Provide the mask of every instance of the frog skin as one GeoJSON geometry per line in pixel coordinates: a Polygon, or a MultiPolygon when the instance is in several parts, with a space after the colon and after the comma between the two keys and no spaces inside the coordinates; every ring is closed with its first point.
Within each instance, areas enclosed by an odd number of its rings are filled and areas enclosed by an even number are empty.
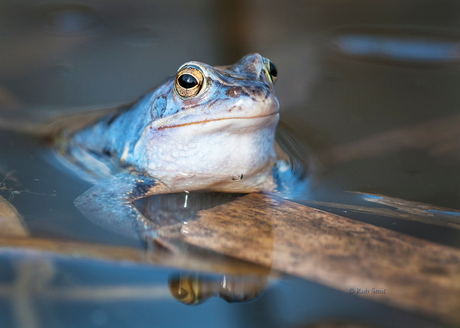
{"type": "Polygon", "coordinates": [[[159,227],[144,217],[133,205],[134,201],[151,195],[199,190],[207,190],[223,192],[240,192],[271,191],[275,186],[272,175],[274,165],[277,160],[275,149],[275,132],[279,117],[279,103],[274,93],[274,84],[277,72],[272,62],[258,54],[249,54],[233,65],[216,67],[194,61],[183,64],[174,76],[130,106],[125,106],[113,114],[104,117],[89,126],[67,136],[65,144],[66,151],[73,154],[77,161],[95,171],[96,163],[110,163],[118,168],[118,173],[98,183],[75,200],[75,205],[88,218],[96,222],[102,218],[112,226],[111,230],[122,231],[126,235],[155,237],[155,232],[159,227]]]}

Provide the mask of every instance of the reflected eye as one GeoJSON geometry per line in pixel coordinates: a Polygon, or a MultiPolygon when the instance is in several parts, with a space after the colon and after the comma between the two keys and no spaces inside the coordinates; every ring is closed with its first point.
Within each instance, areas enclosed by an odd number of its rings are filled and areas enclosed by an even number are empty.
{"type": "Polygon", "coordinates": [[[204,82],[204,78],[202,73],[197,67],[193,66],[185,66],[180,69],[176,76],[175,83],[175,89],[178,95],[185,98],[189,98],[195,96],[199,93],[203,86],[204,82]]]}
{"type": "Polygon", "coordinates": [[[192,305],[199,304],[202,300],[199,294],[200,287],[198,281],[195,277],[187,276],[173,276],[169,278],[169,284],[168,282],[170,292],[173,297],[180,302],[188,305],[192,305]]]}
{"type": "Polygon", "coordinates": [[[268,81],[274,84],[277,78],[277,70],[275,65],[269,60],[265,58],[264,59],[264,71],[268,81]]]}

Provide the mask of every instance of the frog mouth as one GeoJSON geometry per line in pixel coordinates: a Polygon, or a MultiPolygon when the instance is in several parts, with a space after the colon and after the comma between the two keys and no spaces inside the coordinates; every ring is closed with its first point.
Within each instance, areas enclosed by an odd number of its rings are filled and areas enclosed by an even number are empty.
{"type": "Polygon", "coordinates": [[[254,120],[264,118],[268,118],[272,117],[274,118],[278,116],[280,112],[271,113],[271,114],[248,117],[228,117],[212,119],[207,120],[197,121],[186,123],[170,125],[166,125],[158,127],[157,130],[162,130],[172,128],[202,124],[203,124],[220,121],[231,120],[254,120]]]}

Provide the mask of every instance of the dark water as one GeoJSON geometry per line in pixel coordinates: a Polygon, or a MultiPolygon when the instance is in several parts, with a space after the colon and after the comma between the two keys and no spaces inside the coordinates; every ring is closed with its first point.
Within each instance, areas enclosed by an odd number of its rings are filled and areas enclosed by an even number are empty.
{"type": "MultiPolygon", "coordinates": [[[[1,286],[14,285],[14,276],[23,270],[35,272],[41,271],[41,281],[34,281],[35,284],[42,283],[47,288],[27,299],[21,301],[32,303],[31,309],[28,313],[39,327],[137,327],[148,326],[201,327],[205,326],[236,327],[251,327],[255,326],[274,327],[299,326],[306,322],[317,321],[332,318],[358,319],[376,324],[386,321],[391,327],[405,327],[409,326],[431,327],[433,323],[412,317],[400,311],[385,307],[296,278],[287,277],[268,288],[260,299],[251,303],[229,304],[219,299],[213,299],[197,306],[190,306],[179,303],[170,296],[167,284],[168,278],[177,274],[178,270],[80,260],[54,259],[44,256],[31,258],[12,253],[3,255],[0,260],[2,277],[1,286]],[[112,289],[112,296],[98,297],[105,289],[112,289]],[[83,288],[86,293],[72,294],[72,288],[83,288]],[[49,280],[49,270],[56,273],[49,280]]],[[[6,327],[14,326],[14,312],[22,310],[28,305],[18,306],[14,297],[0,300],[1,326],[6,327]]],[[[22,318],[23,323],[28,318],[22,318]]]]}
{"type": "MultiPolygon", "coordinates": [[[[460,111],[460,35],[459,4],[454,1],[306,2],[235,1],[158,2],[136,1],[63,2],[0,1],[0,113],[9,119],[36,120],[79,108],[105,106],[130,102],[171,75],[186,61],[197,60],[214,65],[233,63],[247,53],[258,52],[276,63],[279,74],[276,90],[281,106],[281,126],[308,157],[309,172],[308,187],[294,198],[296,202],[444,245],[460,247],[460,235],[457,229],[378,215],[371,215],[327,205],[333,203],[362,206],[365,202],[361,196],[346,191],[372,193],[460,210],[460,111]]],[[[439,324],[424,317],[394,309],[297,278],[270,279],[263,296],[249,303],[229,304],[215,296],[199,306],[186,306],[173,299],[168,290],[168,279],[180,270],[151,265],[141,265],[4,252],[0,257],[0,327],[111,327],[176,326],[275,327],[300,326],[327,319],[348,319],[385,327],[434,326],[439,324]],[[53,296],[53,291],[73,288],[116,289],[125,286],[129,297],[93,299],[73,296],[63,300],[53,296]],[[22,285],[32,284],[33,296],[21,300],[19,291],[9,293],[3,286],[16,286],[23,271],[37,272],[22,285]],[[152,295],[137,293],[139,289],[152,288],[152,295]],[[44,279],[43,287],[36,287],[36,279],[44,279]]],[[[144,243],[113,233],[86,220],[73,205],[73,201],[92,185],[67,172],[42,142],[33,137],[6,131],[0,131],[0,181],[5,177],[0,194],[17,208],[33,237],[135,247],[144,252],[144,243]]],[[[386,206],[367,203],[368,207],[382,208],[386,206]]]]}

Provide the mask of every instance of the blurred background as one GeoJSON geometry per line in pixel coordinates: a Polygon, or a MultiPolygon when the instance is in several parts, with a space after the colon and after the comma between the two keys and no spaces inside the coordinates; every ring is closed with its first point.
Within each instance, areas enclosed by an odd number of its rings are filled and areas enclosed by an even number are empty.
{"type": "MultiPolygon", "coordinates": [[[[280,102],[280,127],[306,151],[314,164],[308,193],[304,198],[336,202],[343,191],[369,192],[459,210],[460,206],[460,7],[459,1],[407,0],[365,1],[361,0],[309,1],[240,0],[154,1],[60,1],[0,0],[0,117],[37,121],[81,108],[109,106],[131,102],[175,73],[184,62],[195,60],[214,65],[232,64],[247,53],[257,52],[273,61],[278,69],[276,92],[280,102]]],[[[143,300],[110,302],[95,306],[94,302],[56,304],[51,301],[40,304],[28,321],[18,326],[43,327],[108,327],[173,326],[257,326],[272,327],[301,326],[324,319],[345,318],[385,327],[438,326],[436,322],[348,295],[298,278],[287,279],[269,290],[260,300],[249,304],[229,305],[220,300],[209,301],[203,306],[191,308],[173,301],[143,300]]],[[[142,247],[139,243],[123,239],[84,221],[72,204],[73,200],[91,186],[54,169],[42,145],[28,137],[0,132],[1,194],[16,207],[33,233],[40,236],[142,247]]],[[[151,283],[162,282],[162,296],[169,271],[165,269],[113,269],[112,264],[57,261],[53,283],[99,285],[107,276],[112,284],[151,283]]],[[[377,223],[383,226],[458,247],[460,238],[456,231],[399,223],[395,226],[390,223],[377,223]]],[[[19,276],[21,261],[14,256],[1,255],[0,281],[6,285],[19,276]]],[[[17,310],[0,287],[0,327],[15,327],[14,314],[17,310]]]]}
{"type": "Polygon", "coordinates": [[[459,209],[459,135],[452,131],[448,140],[439,131],[447,129],[435,119],[457,117],[451,130],[458,126],[459,84],[459,4],[455,1],[380,1],[371,3],[364,1],[257,1],[241,0],[209,1],[116,1],[76,2],[4,1],[0,4],[0,99],[4,113],[18,107],[40,111],[63,111],[91,106],[104,106],[130,102],[172,75],[185,61],[196,60],[215,65],[231,64],[247,53],[257,52],[270,59],[277,65],[279,74],[276,90],[281,106],[281,119],[291,130],[299,141],[309,147],[327,169],[322,171],[321,184],[348,190],[370,191],[459,209]],[[377,144],[366,144],[367,149],[356,155],[351,149],[336,147],[371,138],[380,135],[385,140],[377,144]],[[434,128],[422,127],[429,121],[434,121],[434,128]]]}

